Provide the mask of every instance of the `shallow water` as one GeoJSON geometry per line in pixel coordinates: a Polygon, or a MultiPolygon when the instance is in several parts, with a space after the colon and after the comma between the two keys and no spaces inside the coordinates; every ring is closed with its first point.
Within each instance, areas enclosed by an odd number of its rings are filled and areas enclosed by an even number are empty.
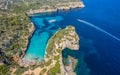
{"type": "Polygon", "coordinates": [[[117,37],[115,38],[120,39],[120,13],[120,8],[117,8],[120,6],[119,3],[120,1],[116,0],[92,0],[83,0],[86,6],[85,8],[81,9],[77,9],[66,11],[60,11],[55,13],[43,14],[36,14],[32,17],[30,19],[34,24],[36,28],[36,30],[33,35],[34,36],[30,39],[30,43],[29,45],[26,53],[25,58],[33,59],[37,57],[41,60],[44,59],[45,48],[49,38],[57,31],[59,27],[63,28],[67,26],[65,25],[74,25],[76,29],[76,31],[80,38],[80,44],[79,42],[80,47],[78,51],[75,51],[67,50],[66,54],[70,55],[75,58],[79,61],[75,69],[75,71],[77,74],[78,75],[120,75],[120,42],[111,36],[111,35],[117,37]],[[110,36],[100,30],[85,24],[86,23],[79,22],[78,19],[80,19],[92,24],[110,34],[110,36]],[[30,54],[34,57],[29,57],[29,55],[30,54]],[[53,22],[49,21],[51,20],[55,20],[53,22]]]}
{"type": "Polygon", "coordinates": [[[25,55],[24,59],[29,60],[35,60],[40,61],[44,59],[45,51],[47,43],[49,39],[58,29],[58,28],[53,27],[55,26],[54,22],[58,22],[63,19],[61,18],[63,17],[58,16],[54,17],[42,17],[42,18],[38,16],[34,16],[30,18],[31,20],[34,24],[36,29],[35,30],[30,40],[29,39],[30,43],[27,49],[27,51],[25,55]],[[51,22],[51,20],[56,20],[53,22],[51,22]]]}

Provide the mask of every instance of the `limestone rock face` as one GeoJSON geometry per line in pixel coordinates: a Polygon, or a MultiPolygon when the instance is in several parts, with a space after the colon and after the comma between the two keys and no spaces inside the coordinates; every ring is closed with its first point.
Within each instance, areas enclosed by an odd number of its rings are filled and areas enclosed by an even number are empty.
{"type": "Polygon", "coordinates": [[[59,45],[59,48],[60,46],[62,50],[65,48],[69,48],[73,50],[78,50],[79,48],[78,41],[79,43],[79,38],[76,32],[75,33],[75,28],[71,26],[69,26],[65,28],[66,32],[65,33],[67,34],[63,35],[63,37],[61,39],[61,43],[57,44],[59,45]]]}
{"type": "Polygon", "coordinates": [[[46,51],[46,56],[47,56],[51,57],[49,58],[46,57],[45,59],[46,63],[49,59],[53,60],[55,59],[51,59],[58,55],[59,57],[58,61],[59,59],[60,68],[60,74],[55,74],[58,75],[76,75],[76,72],[75,74],[74,69],[76,61],[75,59],[69,56],[68,59],[70,63],[70,64],[67,65],[67,66],[64,64],[63,63],[62,52],[60,52],[66,48],[68,48],[72,50],[78,50],[79,48],[79,38],[76,32],[75,31],[75,27],[71,26],[67,26],[65,29],[61,29],[55,34],[51,37],[48,43],[48,45],[46,51]],[[48,54],[52,53],[53,55],[53,56],[48,54]]]}
{"type": "Polygon", "coordinates": [[[64,64],[64,67],[68,75],[76,75],[76,73],[74,71],[75,65],[77,62],[77,60],[70,56],[69,55],[68,59],[70,63],[66,66],[64,64]]]}

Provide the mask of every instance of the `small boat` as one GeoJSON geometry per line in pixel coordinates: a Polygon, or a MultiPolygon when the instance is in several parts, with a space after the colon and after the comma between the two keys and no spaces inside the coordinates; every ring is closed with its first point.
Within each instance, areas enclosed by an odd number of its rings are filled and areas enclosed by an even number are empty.
{"type": "Polygon", "coordinates": [[[54,19],[48,21],[51,23],[57,21],[54,19]]]}

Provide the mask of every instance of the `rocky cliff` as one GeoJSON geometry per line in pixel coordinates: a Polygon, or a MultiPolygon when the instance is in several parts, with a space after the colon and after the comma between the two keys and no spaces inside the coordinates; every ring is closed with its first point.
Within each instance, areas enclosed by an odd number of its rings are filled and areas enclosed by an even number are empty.
{"type": "MultiPolygon", "coordinates": [[[[69,62],[71,62],[67,65],[66,66],[63,62],[62,54],[62,50],[65,50],[63,49],[68,48],[72,50],[78,50],[79,48],[79,38],[76,32],[75,31],[75,27],[71,26],[68,26],[64,29],[60,29],[56,34],[51,37],[48,43],[48,45],[46,51],[46,55],[45,62],[47,62],[51,60],[54,61],[50,63],[53,64],[52,66],[54,67],[56,65],[54,65],[56,62],[60,62],[59,63],[60,66],[56,68],[57,71],[57,69],[61,71],[58,73],[56,73],[52,72],[52,74],[59,75],[76,75],[74,71],[74,69],[76,61],[75,59],[69,56],[68,59],[69,62]]],[[[51,74],[51,70],[50,68],[47,73],[47,75],[51,74]]]]}

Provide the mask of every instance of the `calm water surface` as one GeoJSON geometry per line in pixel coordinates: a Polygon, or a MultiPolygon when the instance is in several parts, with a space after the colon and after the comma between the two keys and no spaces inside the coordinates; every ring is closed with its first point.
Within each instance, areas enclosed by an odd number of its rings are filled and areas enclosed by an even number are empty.
{"type": "Polygon", "coordinates": [[[67,49],[64,50],[64,53],[66,53],[66,55],[69,55],[77,59],[78,59],[78,61],[75,71],[77,74],[78,75],[120,75],[120,41],[119,41],[105,33],[100,30],[93,27],[88,24],[81,22],[78,21],[78,19],[82,20],[95,26],[105,31],[113,36],[117,37],[119,40],[120,36],[120,7],[119,9],[120,5],[119,6],[120,1],[118,0],[83,0],[85,4],[86,7],[82,9],[76,9],[68,11],[60,11],[55,13],[43,14],[36,14],[32,17],[30,17],[30,19],[34,24],[36,28],[36,29],[31,39],[30,38],[30,43],[27,50],[25,57],[26,59],[30,59],[31,60],[37,58],[39,59],[37,60],[43,60],[46,46],[47,43],[49,38],[57,31],[59,27],[63,28],[67,26],[65,25],[74,25],[76,29],[76,31],[80,38],[80,47],[78,51],[74,51],[67,49]]]}

